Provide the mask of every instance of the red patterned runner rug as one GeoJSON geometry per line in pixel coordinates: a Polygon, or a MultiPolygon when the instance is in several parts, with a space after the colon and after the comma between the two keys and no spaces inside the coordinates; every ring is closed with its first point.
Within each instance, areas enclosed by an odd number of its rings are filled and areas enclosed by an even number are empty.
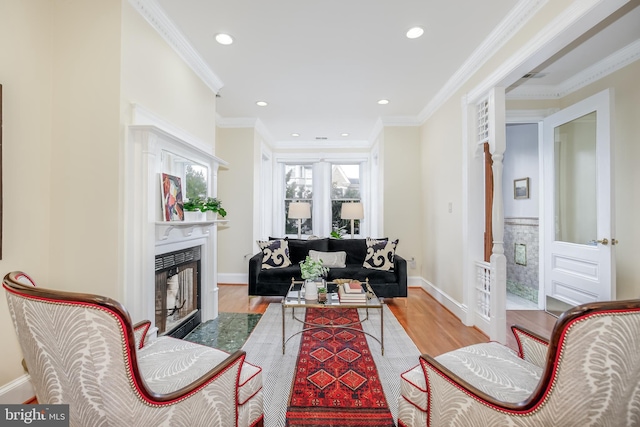
{"type": "MultiPolygon", "coordinates": [[[[335,328],[322,328],[303,332],[293,385],[286,417],[288,427],[386,427],[395,425],[384,394],[377,370],[361,326],[357,323],[354,330],[335,328]]],[[[358,313],[356,309],[316,309],[311,308],[306,310],[306,321],[317,324],[347,324],[358,321],[358,313]]]]}

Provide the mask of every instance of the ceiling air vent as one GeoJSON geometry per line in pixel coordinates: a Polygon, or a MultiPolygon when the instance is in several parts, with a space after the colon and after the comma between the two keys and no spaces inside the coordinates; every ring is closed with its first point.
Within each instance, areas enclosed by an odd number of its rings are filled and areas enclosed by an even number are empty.
{"type": "Polygon", "coordinates": [[[523,76],[524,79],[533,79],[545,77],[547,74],[548,73],[536,72],[530,72],[532,73],[528,73],[523,76]]]}

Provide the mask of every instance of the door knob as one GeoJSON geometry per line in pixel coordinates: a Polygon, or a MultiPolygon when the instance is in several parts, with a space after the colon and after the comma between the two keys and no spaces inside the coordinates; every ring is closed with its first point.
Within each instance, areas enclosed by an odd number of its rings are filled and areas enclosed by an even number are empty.
{"type": "Polygon", "coordinates": [[[603,245],[608,245],[609,241],[607,238],[605,238],[601,240],[596,240],[596,243],[599,243],[603,245]]]}

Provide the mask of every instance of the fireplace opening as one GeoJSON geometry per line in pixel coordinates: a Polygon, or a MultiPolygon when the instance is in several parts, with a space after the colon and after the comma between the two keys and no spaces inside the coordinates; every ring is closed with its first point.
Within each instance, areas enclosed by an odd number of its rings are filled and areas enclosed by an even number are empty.
{"type": "Polygon", "coordinates": [[[183,338],[201,322],[201,299],[200,295],[201,289],[200,275],[201,261],[201,250],[200,246],[155,256],[155,323],[158,330],[158,335],[166,335],[178,338],[183,338]]]}

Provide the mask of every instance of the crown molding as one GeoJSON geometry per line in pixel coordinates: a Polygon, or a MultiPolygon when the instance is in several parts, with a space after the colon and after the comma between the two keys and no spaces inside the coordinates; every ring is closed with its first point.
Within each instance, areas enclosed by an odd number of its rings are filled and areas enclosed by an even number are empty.
{"type": "Polygon", "coordinates": [[[220,128],[252,128],[262,138],[265,143],[271,147],[275,144],[275,140],[273,136],[261,120],[257,118],[246,117],[230,118],[224,118],[217,113],[216,114],[216,126],[220,128]]]}
{"type": "Polygon", "coordinates": [[[275,143],[275,139],[264,123],[259,119],[255,119],[255,130],[267,145],[273,147],[275,143]]]}
{"type": "Polygon", "coordinates": [[[546,59],[576,37],[619,8],[630,0],[574,0],[571,5],[545,26],[515,53],[504,62],[492,73],[467,94],[469,102],[476,102],[487,94],[490,89],[498,85],[508,86],[517,80],[516,75],[520,76],[531,69],[534,60],[539,63],[542,58],[546,59]]]}
{"type": "Polygon", "coordinates": [[[507,124],[530,123],[536,123],[541,121],[548,116],[558,111],[558,108],[551,108],[547,109],[518,110],[506,110],[505,117],[505,121],[507,124]]]}
{"type": "Polygon", "coordinates": [[[129,2],[134,8],[161,36],[168,44],[212,91],[217,94],[224,85],[220,79],[209,67],[201,56],[192,46],[183,34],[169,18],[156,0],[129,0],[129,2]]]}
{"type": "Polygon", "coordinates": [[[272,144],[272,148],[279,150],[291,150],[298,149],[322,151],[322,150],[351,149],[367,149],[371,147],[371,142],[364,140],[324,140],[320,141],[314,140],[297,140],[295,141],[279,141],[272,144]]]}
{"type": "Polygon", "coordinates": [[[370,134],[369,139],[371,145],[375,144],[375,143],[382,132],[384,128],[384,125],[381,118],[378,118],[370,134]]]}
{"type": "Polygon", "coordinates": [[[514,35],[549,1],[547,0],[520,0],[516,5],[454,74],[424,108],[418,116],[418,122],[423,123],[454,94],[459,90],[466,81],[514,35]]]}
{"type": "Polygon", "coordinates": [[[513,89],[507,95],[507,99],[558,99],[589,85],[623,68],[640,59],[640,39],[633,42],[557,85],[524,85],[513,89]]]}

